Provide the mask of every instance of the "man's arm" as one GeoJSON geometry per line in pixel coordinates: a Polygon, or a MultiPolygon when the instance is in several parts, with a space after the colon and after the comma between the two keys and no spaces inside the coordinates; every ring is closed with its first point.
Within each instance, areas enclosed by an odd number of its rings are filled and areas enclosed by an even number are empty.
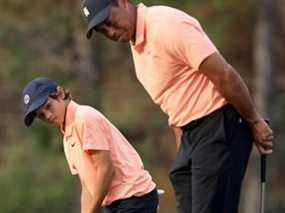
{"type": "Polygon", "coordinates": [[[92,175],[91,181],[95,181],[92,184],[84,182],[84,177],[80,176],[81,181],[82,185],[81,204],[81,213],[100,213],[101,205],[104,199],[107,194],[109,187],[115,172],[110,155],[109,151],[93,151],[88,153],[92,158],[93,163],[95,170],[91,171],[92,175]],[[88,187],[88,184],[93,187],[88,187]]]}
{"type": "Polygon", "coordinates": [[[248,121],[254,137],[256,145],[260,152],[264,154],[271,154],[273,145],[272,143],[273,137],[273,132],[267,124],[258,113],[254,104],[251,98],[247,87],[244,82],[241,78],[239,74],[235,71],[233,67],[227,63],[223,57],[218,53],[214,53],[202,62],[199,68],[200,71],[205,75],[212,81],[219,91],[226,99],[229,103],[233,105],[238,112],[248,121]]]}

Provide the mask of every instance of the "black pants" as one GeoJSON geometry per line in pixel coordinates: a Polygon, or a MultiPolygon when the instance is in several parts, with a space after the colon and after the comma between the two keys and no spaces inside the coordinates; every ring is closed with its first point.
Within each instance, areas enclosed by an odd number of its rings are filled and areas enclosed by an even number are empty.
{"type": "Polygon", "coordinates": [[[154,189],[154,190],[147,194],[143,196],[139,197],[134,196],[126,199],[116,201],[111,204],[103,209],[103,213],[155,213],[157,212],[158,204],[158,194],[156,189],[154,189]]]}
{"type": "Polygon", "coordinates": [[[249,128],[246,122],[230,105],[227,105],[207,116],[192,122],[182,128],[183,132],[181,144],[170,172],[170,179],[173,185],[177,202],[177,208],[179,213],[237,213],[238,209],[241,186],[247,166],[249,157],[252,149],[252,136],[249,128]]]}

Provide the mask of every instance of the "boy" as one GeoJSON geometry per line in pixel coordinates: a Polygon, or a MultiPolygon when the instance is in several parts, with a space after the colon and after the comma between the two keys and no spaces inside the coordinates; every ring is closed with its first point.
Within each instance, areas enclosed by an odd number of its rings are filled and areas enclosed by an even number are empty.
{"type": "Polygon", "coordinates": [[[59,129],[63,136],[63,143],[65,155],[71,172],[74,175],[78,174],[82,185],[81,198],[81,213],[99,213],[102,206],[105,212],[115,213],[120,212],[155,213],[158,205],[158,197],[155,184],[152,179],[149,173],[143,168],[143,164],[138,154],[119,131],[99,112],[90,106],[79,105],[72,100],[69,92],[51,80],[45,77],[41,77],[33,80],[23,89],[24,113],[24,123],[28,128],[36,117],[43,121],[52,125],[59,129]]]}

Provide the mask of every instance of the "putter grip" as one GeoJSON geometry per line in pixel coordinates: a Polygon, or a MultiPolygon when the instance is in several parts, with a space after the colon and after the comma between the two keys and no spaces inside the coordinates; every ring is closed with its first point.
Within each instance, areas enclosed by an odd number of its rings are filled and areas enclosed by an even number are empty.
{"type": "MultiPolygon", "coordinates": [[[[261,156],[261,182],[264,183],[266,182],[266,156],[267,155],[263,154],[261,156]]],[[[269,124],[269,119],[265,119],[266,123],[269,124]]]]}
{"type": "Polygon", "coordinates": [[[264,183],[266,182],[266,155],[262,154],[261,157],[261,182],[264,183]]]}

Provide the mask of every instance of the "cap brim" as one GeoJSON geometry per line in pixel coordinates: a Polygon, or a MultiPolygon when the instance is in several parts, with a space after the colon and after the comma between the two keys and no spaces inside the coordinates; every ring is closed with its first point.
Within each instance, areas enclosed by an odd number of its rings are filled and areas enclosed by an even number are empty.
{"type": "Polygon", "coordinates": [[[89,23],[88,26],[88,30],[86,36],[89,40],[92,36],[92,32],[94,27],[101,23],[108,17],[110,12],[110,8],[111,6],[109,5],[101,11],[96,15],[93,18],[89,23]]]}
{"type": "Polygon", "coordinates": [[[35,116],[35,111],[43,105],[46,101],[49,95],[50,94],[47,94],[33,102],[29,107],[26,113],[25,114],[24,118],[24,122],[27,127],[31,126],[31,125],[33,122],[36,115],[35,116]]]}

